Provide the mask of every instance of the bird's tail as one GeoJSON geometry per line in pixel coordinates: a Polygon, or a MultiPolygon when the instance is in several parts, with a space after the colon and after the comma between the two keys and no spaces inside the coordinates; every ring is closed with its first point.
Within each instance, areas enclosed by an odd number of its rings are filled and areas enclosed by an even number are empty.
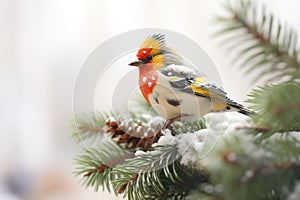
{"type": "Polygon", "coordinates": [[[232,108],[236,109],[236,111],[242,114],[249,116],[255,115],[255,112],[250,110],[246,108],[242,105],[228,98],[226,98],[227,104],[230,107],[234,107],[232,108]]]}
{"type": "Polygon", "coordinates": [[[248,109],[244,107],[240,108],[239,109],[237,112],[238,112],[245,115],[250,116],[255,115],[255,112],[251,111],[248,109]]]}

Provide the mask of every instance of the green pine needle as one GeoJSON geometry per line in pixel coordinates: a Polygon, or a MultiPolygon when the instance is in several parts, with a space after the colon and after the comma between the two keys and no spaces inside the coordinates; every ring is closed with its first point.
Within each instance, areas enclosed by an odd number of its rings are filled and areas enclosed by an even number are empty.
{"type": "Polygon", "coordinates": [[[77,156],[75,163],[77,166],[74,173],[78,176],[83,176],[83,184],[87,187],[94,187],[95,191],[99,191],[98,190],[101,185],[103,190],[106,189],[110,192],[110,183],[119,176],[114,175],[116,174],[111,173],[113,168],[117,165],[121,163],[125,160],[134,156],[135,155],[131,151],[125,150],[121,148],[112,141],[107,139],[106,141],[96,147],[92,148],[83,149],[83,153],[77,156]]]}
{"type": "Polygon", "coordinates": [[[113,183],[115,190],[127,196],[129,200],[133,200],[137,199],[141,200],[148,199],[168,199],[172,197],[174,199],[185,199],[191,189],[198,185],[198,186],[202,183],[207,182],[208,175],[206,173],[187,168],[179,163],[178,151],[176,146],[166,146],[164,147],[156,147],[154,150],[125,161],[122,165],[117,166],[113,171],[114,174],[121,177],[113,181],[113,183]]]}
{"type": "Polygon", "coordinates": [[[227,41],[234,44],[229,47],[230,51],[234,50],[238,52],[238,55],[234,58],[233,62],[239,61],[241,67],[247,67],[248,69],[246,73],[257,71],[259,75],[254,81],[264,78],[268,81],[273,81],[300,80],[300,58],[298,50],[298,38],[297,33],[295,30],[279,20],[262,5],[257,5],[252,1],[241,0],[232,7],[228,1],[226,8],[229,15],[224,17],[218,16],[216,19],[217,22],[222,24],[224,26],[215,34],[219,37],[226,35],[230,35],[222,41],[222,45],[226,45],[227,41]],[[287,70],[282,70],[284,68],[287,70]]]}
{"type": "Polygon", "coordinates": [[[72,136],[77,142],[88,141],[86,140],[95,141],[101,140],[105,132],[106,132],[105,127],[105,122],[111,117],[117,117],[118,115],[114,113],[103,113],[95,112],[97,113],[92,112],[94,113],[82,113],[79,115],[74,117],[73,120],[73,128],[74,132],[72,136]]]}
{"type": "Polygon", "coordinates": [[[194,132],[199,130],[204,129],[206,128],[205,121],[205,119],[204,118],[200,118],[199,120],[184,122],[185,123],[179,122],[175,122],[171,124],[169,128],[171,131],[173,135],[177,135],[183,133],[194,132]]]}
{"type": "Polygon", "coordinates": [[[248,102],[252,104],[251,108],[257,111],[259,113],[253,117],[254,121],[259,125],[268,128],[270,132],[275,131],[281,132],[292,131],[300,131],[300,85],[297,83],[284,83],[279,85],[271,85],[262,87],[254,90],[249,94],[250,98],[248,102]]]}
{"type": "Polygon", "coordinates": [[[259,143],[256,143],[256,136],[252,135],[240,134],[232,135],[223,138],[221,142],[207,159],[208,165],[205,167],[209,168],[212,175],[211,180],[216,184],[221,184],[224,188],[222,196],[228,199],[238,200],[241,199],[245,200],[260,199],[272,200],[275,199],[286,199],[289,194],[293,189],[295,185],[300,179],[300,161],[299,159],[300,151],[299,140],[299,136],[289,134],[283,135],[278,134],[264,140],[259,143]]]}

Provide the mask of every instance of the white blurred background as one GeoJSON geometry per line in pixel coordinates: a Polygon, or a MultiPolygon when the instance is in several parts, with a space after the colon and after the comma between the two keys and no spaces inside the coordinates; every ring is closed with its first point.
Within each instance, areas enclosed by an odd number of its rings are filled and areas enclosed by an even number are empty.
{"type": "MultiPolygon", "coordinates": [[[[246,77],[238,68],[231,65],[225,48],[219,47],[216,39],[211,36],[216,27],[212,22],[214,15],[223,13],[220,3],[226,0],[191,0],[187,1],[179,0],[129,0],[123,1],[109,0],[0,0],[0,110],[1,135],[0,142],[0,200],[60,200],[71,199],[76,200],[91,199],[121,199],[112,194],[100,192],[96,193],[89,189],[85,189],[78,184],[79,178],[74,178],[71,173],[74,168],[72,161],[75,155],[79,153],[79,146],[70,138],[72,110],[72,94],[76,77],[83,63],[90,53],[104,41],[120,33],[140,28],[158,28],[169,29],[185,35],[198,43],[208,54],[215,64],[222,79],[224,88],[234,100],[242,102],[246,99],[246,95],[255,85],[251,84],[251,77],[246,77]]],[[[285,20],[296,29],[300,29],[299,13],[300,1],[294,0],[261,0],[280,18],[285,20]]]]}

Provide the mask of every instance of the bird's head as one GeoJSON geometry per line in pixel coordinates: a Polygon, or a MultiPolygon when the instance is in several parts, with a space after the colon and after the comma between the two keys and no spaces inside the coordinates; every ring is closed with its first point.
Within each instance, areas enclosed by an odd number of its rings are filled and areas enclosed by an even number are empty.
{"type": "Polygon", "coordinates": [[[140,67],[146,66],[150,66],[155,70],[159,69],[165,65],[166,57],[165,59],[165,54],[166,54],[171,50],[166,46],[165,41],[165,36],[161,34],[156,34],[149,36],[142,44],[136,55],[138,59],[138,61],[134,61],[128,65],[140,67]]]}

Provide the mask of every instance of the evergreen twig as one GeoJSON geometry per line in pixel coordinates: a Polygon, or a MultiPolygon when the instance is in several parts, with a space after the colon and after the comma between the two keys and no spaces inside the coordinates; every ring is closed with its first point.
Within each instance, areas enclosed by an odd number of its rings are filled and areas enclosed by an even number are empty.
{"type": "Polygon", "coordinates": [[[234,60],[237,61],[237,60],[242,61],[239,66],[249,66],[247,72],[257,71],[259,74],[255,81],[263,78],[268,78],[268,81],[289,80],[300,80],[300,57],[298,45],[298,39],[296,31],[285,23],[283,23],[278,19],[263,6],[258,6],[252,1],[240,0],[234,8],[229,1],[225,8],[229,14],[229,16],[220,16],[216,18],[216,21],[222,24],[223,28],[216,35],[230,35],[221,43],[225,44],[232,41],[234,45],[231,46],[229,50],[237,50],[238,54],[234,60]]]}
{"type": "Polygon", "coordinates": [[[223,196],[227,199],[243,199],[247,200],[254,199],[286,199],[289,190],[292,190],[296,183],[300,178],[300,162],[299,158],[300,152],[300,146],[295,144],[300,140],[298,135],[289,134],[283,135],[278,134],[256,142],[257,138],[252,135],[239,134],[224,137],[220,145],[218,145],[209,159],[210,161],[206,167],[210,170],[213,183],[221,183],[224,187],[223,196]],[[213,159],[216,162],[211,162],[213,159]]]}
{"type": "Polygon", "coordinates": [[[260,126],[264,127],[274,132],[299,131],[300,129],[300,114],[299,110],[300,100],[300,85],[297,83],[283,83],[279,85],[268,85],[258,89],[253,90],[249,95],[250,98],[246,101],[252,104],[251,108],[257,111],[259,115],[253,116],[254,121],[260,126]]]}
{"type": "Polygon", "coordinates": [[[126,161],[121,165],[117,166],[112,172],[118,175],[123,175],[122,177],[114,180],[113,183],[115,190],[128,196],[130,200],[140,199],[138,200],[149,199],[167,199],[171,197],[178,199],[184,199],[191,189],[208,181],[209,176],[207,172],[194,170],[181,165],[178,160],[177,146],[167,146],[165,147],[156,147],[154,151],[150,151],[126,161]]]}
{"type": "Polygon", "coordinates": [[[72,136],[77,142],[81,142],[89,140],[93,140],[102,139],[103,136],[106,131],[105,128],[105,124],[107,120],[108,119],[112,117],[117,117],[117,114],[111,113],[97,113],[91,112],[93,113],[82,113],[79,117],[79,115],[74,117],[73,120],[73,126],[74,132],[72,136]]]}
{"type": "Polygon", "coordinates": [[[94,187],[97,192],[100,186],[110,191],[110,182],[117,177],[113,174],[111,172],[114,167],[123,162],[127,159],[134,157],[134,153],[130,151],[122,149],[118,146],[111,140],[107,140],[102,144],[92,148],[84,149],[82,154],[78,155],[76,159],[75,158],[75,163],[78,165],[74,173],[78,176],[79,175],[83,176],[83,185],[94,187]]]}

